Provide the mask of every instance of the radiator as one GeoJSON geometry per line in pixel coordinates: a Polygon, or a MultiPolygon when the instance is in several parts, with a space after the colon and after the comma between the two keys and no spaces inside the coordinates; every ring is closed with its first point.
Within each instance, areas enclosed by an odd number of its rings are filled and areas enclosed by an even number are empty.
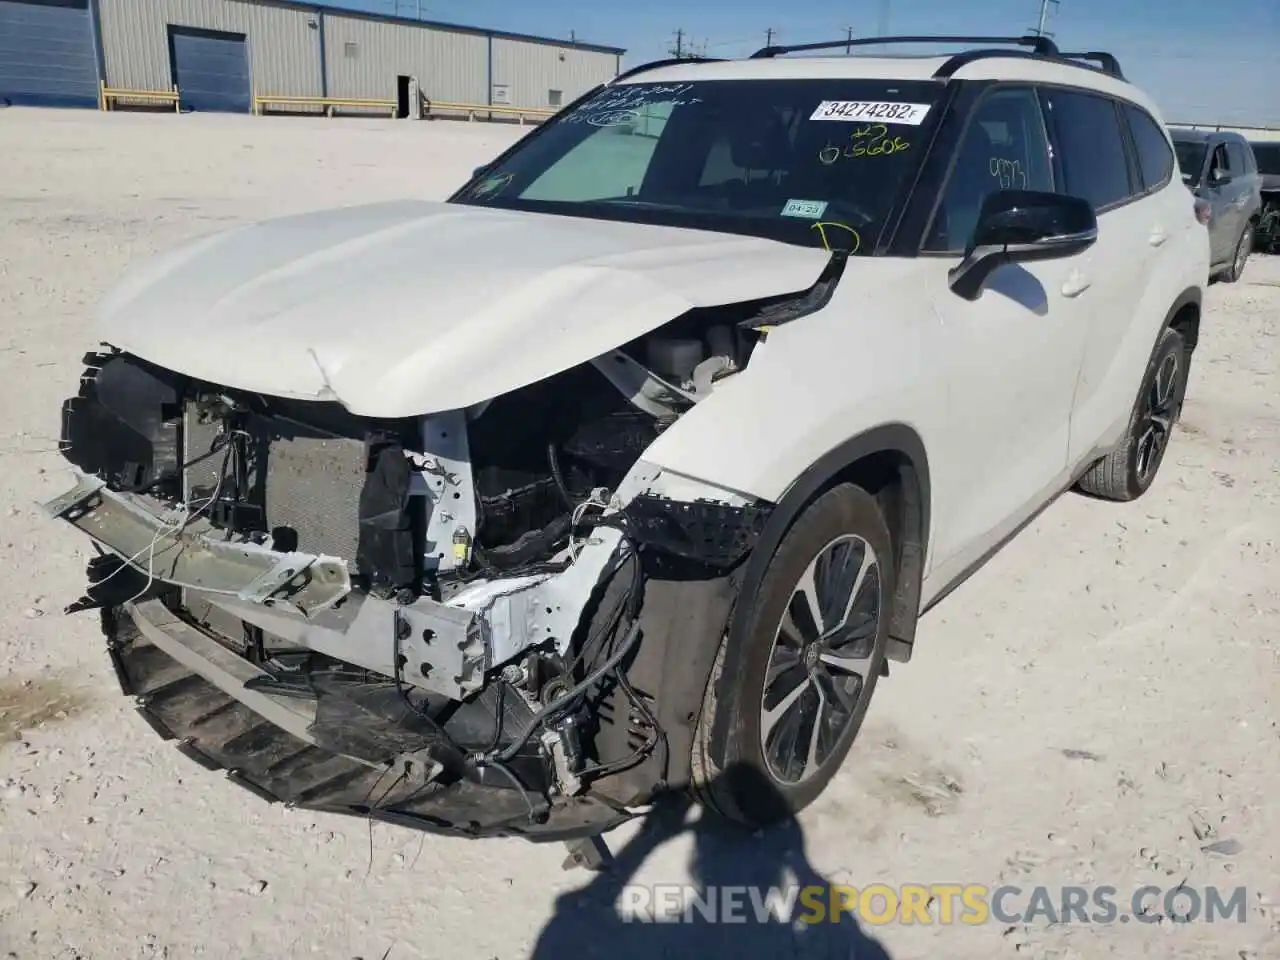
{"type": "MultiPolygon", "coordinates": [[[[257,449],[266,448],[265,484],[259,484],[254,500],[261,500],[268,530],[286,527],[296,532],[299,551],[338,556],[354,571],[358,537],[358,514],[360,493],[365,477],[365,451],[363,439],[340,438],[290,422],[257,417],[249,423],[249,432],[258,440],[257,449]]],[[[198,423],[193,406],[188,406],[184,418],[184,452],[186,461],[209,451],[218,431],[218,425],[198,423]]],[[[224,455],[220,452],[188,468],[184,480],[186,497],[191,500],[193,487],[210,488],[215,486],[224,455]]]]}

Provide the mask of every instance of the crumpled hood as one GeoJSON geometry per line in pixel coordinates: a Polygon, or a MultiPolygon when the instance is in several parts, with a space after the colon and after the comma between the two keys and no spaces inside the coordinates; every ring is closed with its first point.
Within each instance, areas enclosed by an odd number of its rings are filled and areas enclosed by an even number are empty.
{"type": "Polygon", "coordinates": [[[210,382],[281,397],[335,400],[360,416],[410,416],[469,406],[570,368],[655,329],[692,308],[802,291],[815,282],[829,258],[825,252],[760,239],[684,229],[515,212],[424,201],[405,201],[339,209],[268,221],[199,239],[142,266],[111,293],[100,310],[101,339],[161,366],[210,382]]]}

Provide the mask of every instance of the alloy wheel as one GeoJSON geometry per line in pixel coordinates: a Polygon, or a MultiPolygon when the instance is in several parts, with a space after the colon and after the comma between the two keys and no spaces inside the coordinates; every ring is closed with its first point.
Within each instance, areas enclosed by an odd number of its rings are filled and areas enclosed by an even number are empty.
{"type": "Polygon", "coordinates": [[[1157,370],[1148,392],[1147,409],[1137,447],[1137,475],[1144,485],[1159,464],[1170,437],[1178,399],[1178,381],[1182,370],[1178,353],[1170,353],[1163,360],[1157,370]]]}
{"type": "Polygon", "coordinates": [[[776,629],[762,697],[760,725],[762,752],[770,775],[783,784],[796,785],[816,775],[864,711],[882,608],[880,564],[873,547],[860,536],[849,534],[833,538],[813,558],[798,581],[776,629]]]}
{"type": "Polygon", "coordinates": [[[1247,231],[1242,237],[1237,250],[1236,259],[1234,267],[1234,271],[1237,276],[1241,275],[1246,265],[1252,243],[1252,238],[1249,232],[1247,231]]]}

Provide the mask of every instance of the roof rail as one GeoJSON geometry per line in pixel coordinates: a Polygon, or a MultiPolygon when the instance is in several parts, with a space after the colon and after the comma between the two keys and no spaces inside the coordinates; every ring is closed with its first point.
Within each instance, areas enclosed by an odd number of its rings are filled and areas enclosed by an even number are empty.
{"type": "Polygon", "coordinates": [[[867,37],[791,45],[764,47],[752,54],[751,59],[770,58],[789,53],[886,44],[927,43],[965,44],[1000,44],[1029,47],[1038,55],[1058,55],[1057,45],[1049,37],[1032,35],[1018,37],[929,36],[911,36],[867,37]]]}
{"type": "Polygon", "coordinates": [[[1122,80],[1125,78],[1118,59],[1110,53],[1098,51],[1091,52],[1064,52],[1057,54],[1062,58],[1074,60],[1081,60],[1096,63],[1103,73],[1122,80]]]}
{"type": "Polygon", "coordinates": [[[1104,53],[1062,53],[1051,55],[1038,54],[1033,52],[990,49],[977,49],[954,55],[935,71],[933,75],[935,79],[946,79],[952,77],[961,68],[975,61],[992,58],[1019,58],[1053,62],[1107,74],[1120,80],[1125,80],[1119,64],[1114,56],[1104,53]],[[1097,61],[1097,65],[1081,61],[1097,61]]]}

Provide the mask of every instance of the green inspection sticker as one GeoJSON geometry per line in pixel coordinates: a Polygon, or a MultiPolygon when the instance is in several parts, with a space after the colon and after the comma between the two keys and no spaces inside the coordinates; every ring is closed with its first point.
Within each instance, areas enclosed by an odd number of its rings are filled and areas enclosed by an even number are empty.
{"type": "Polygon", "coordinates": [[[787,202],[782,211],[782,216],[810,219],[818,219],[823,215],[828,205],[826,201],[819,201],[792,199],[787,202]]]}

